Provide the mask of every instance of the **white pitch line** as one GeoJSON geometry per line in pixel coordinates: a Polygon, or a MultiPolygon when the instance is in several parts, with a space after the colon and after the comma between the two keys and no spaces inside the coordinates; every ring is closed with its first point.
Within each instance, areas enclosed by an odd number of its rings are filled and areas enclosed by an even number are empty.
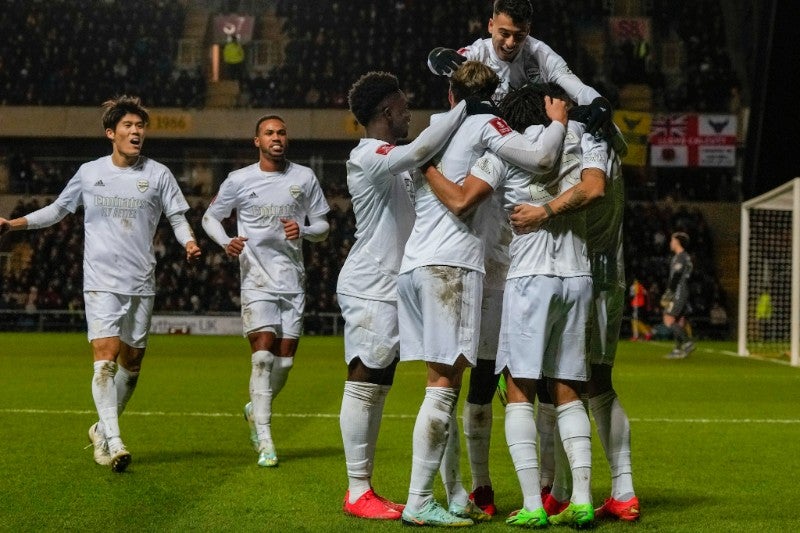
{"type": "MultiPolygon", "coordinates": [[[[800,424],[800,419],[757,419],[747,418],[743,419],[677,418],[630,418],[630,422],[643,423],[681,423],[714,424],[800,424]]],[[[148,412],[126,411],[124,416],[165,417],[190,417],[213,418],[242,418],[241,413],[201,412],[164,412],[160,411],[148,412]]],[[[54,410],[32,409],[0,409],[1,414],[31,414],[54,415],[96,415],[96,411],[90,410],[54,410]]],[[[339,419],[339,413],[273,413],[272,417],[339,419]]],[[[416,418],[417,414],[384,414],[383,418],[396,419],[411,419],[416,418]]],[[[494,418],[502,421],[502,417],[494,417],[494,418]]]]}

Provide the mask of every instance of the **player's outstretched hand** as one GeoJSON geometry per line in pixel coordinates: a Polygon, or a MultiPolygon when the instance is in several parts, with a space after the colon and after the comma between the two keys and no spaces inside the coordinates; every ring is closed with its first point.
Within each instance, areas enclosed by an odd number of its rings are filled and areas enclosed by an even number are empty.
{"type": "Polygon", "coordinates": [[[482,100],[477,96],[470,96],[465,99],[465,107],[467,115],[490,114],[498,116],[500,115],[499,110],[494,103],[490,101],[482,100]]]}
{"type": "Polygon", "coordinates": [[[596,135],[603,130],[612,126],[612,110],[610,102],[605,98],[601,96],[594,99],[589,106],[590,110],[590,114],[587,123],[586,121],[587,132],[593,135],[596,135]]]}
{"type": "Polygon", "coordinates": [[[200,248],[195,241],[189,241],[186,245],[185,249],[186,251],[186,257],[187,261],[191,263],[197,261],[200,257],[202,253],[200,248]]]}
{"type": "Polygon", "coordinates": [[[6,219],[2,218],[0,218],[0,237],[1,237],[6,233],[10,231],[10,221],[6,219]]]}
{"type": "Polygon", "coordinates": [[[429,65],[432,71],[438,75],[450,76],[459,68],[462,63],[466,61],[466,57],[459,54],[455,50],[442,47],[437,47],[430,52],[428,58],[429,65]]]}

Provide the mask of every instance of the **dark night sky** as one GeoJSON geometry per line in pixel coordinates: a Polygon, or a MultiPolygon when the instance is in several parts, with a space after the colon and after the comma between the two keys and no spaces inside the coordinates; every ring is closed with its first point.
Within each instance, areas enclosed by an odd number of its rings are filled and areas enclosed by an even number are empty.
{"type": "Polygon", "coordinates": [[[797,51],[797,34],[800,23],[796,1],[768,0],[761,3],[757,26],[757,45],[754,50],[751,84],[751,112],[743,172],[743,192],[746,199],[767,191],[800,175],[800,157],[796,156],[800,148],[800,103],[797,80],[800,76],[800,57],[797,51]]]}

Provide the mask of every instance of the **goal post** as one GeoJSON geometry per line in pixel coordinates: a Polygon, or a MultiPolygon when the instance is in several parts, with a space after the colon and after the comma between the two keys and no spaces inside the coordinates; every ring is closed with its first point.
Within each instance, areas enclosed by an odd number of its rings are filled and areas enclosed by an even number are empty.
{"type": "Polygon", "coordinates": [[[740,278],[738,321],[738,353],[743,356],[754,355],[770,358],[788,359],[792,366],[800,366],[800,178],[796,178],[780,186],[743,203],[741,207],[740,278]]]}

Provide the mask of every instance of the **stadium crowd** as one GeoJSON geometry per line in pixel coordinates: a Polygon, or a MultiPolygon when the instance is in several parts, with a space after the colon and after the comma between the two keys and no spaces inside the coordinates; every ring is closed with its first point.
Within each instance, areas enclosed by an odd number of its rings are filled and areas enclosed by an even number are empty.
{"type": "MultiPolygon", "coordinates": [[[[204,107],[207,73],[198,68],[180,68],[176,63],[178,43],[185,22],[187,3],[176,0],[149,0],[137,3],[97,2],[89,13],[78,0],[41,2],[7,1],[0,15],[0,104],[93,106],[116,93],[136,93],[152,107],[204,107]]],[[[287,40],[285,62],[266,72],[246,68],[242,87],[245,106],[284,108],[322,107],[346,108],[346,89],[359,74],[373,69],[396,72],[414,108],[437,109],[447,107],[445,80],[429,75],[424,63],[428,51],[436,46],[461,47],[485,35],[490,2],[439,2],[434,5],[410,0],[318,1],[312,10],[295,1],[274,0],[274,14],[284,20],[282,30],[287,40]]],[[[617,106],[619,89],[630,82],[652,86],[654,106],[667,111],[729,111],[740,86],[726,46],[724,18],[719,0],[706,0],[676,7],[668,0],[647,2],[641,15],[652,18],[651,42],[636,36],[614,43],[609,38],[600,62],[580,44],[579,33],[588,27],[602,27],[611,14],[608,1],[584,0],[567,3],[544,0],[537,2],[533,34],[555,48],[581,76],[617,106]],[[684,51],[683,75],[665,75],[654,56],[655,47],[668,40],[678,40],[684,51]]],[[[255,12],[255,39],[261,38],[258,29],[265,13],[255,12]]],[[[248,6],[243,2],[224,9],[248,6]]]]}
{"type": "MultiPolygon", "coordinates": [[[[88,12],[78,0],[39,2],[10,0],[0,14],[0,105],[95,106],[113,93],[138,93],[149,106],[203,107],[205,95],[205,72],[177,68],[174,60],[186,13],[186,1],[152,0],[137,3],[99,2],[88,12]]],[[[247,72],[244,90],[252,107],[347,107],[346,90],[357,76],[370,69],[387,69],[396,72],[414,108],[441,109],[446,107],[446,80],[431,75],[424,63],[428,51],[436,45],[461,46],[485,35],[489,3],[440,2],[435,5],[408,0],[352,1],[322,0],[312,10],[295,1],[275,0],[274,13],[285,20],[283,30],[289,41],[284,64],[269,72],[247,72]]],[[[730,111],[738,83],[726,47],[719,0],[705,0],[692,4],[693,16],[684,16],[689,6],[676,7],[667,0],[647,2],[644,15],[652,17],[652,44],[629,40],[607,48],[607,59],[598,65],[579,43],[578,32],[611,16],[608,1],[582,0],[565,5],[553,0],[537,1],[533,34],[551,44],[590,83],[617,105],[619,88],[629,83],[648,83],[653,89],[654,105],[663,110],[730,111]],[[681,78],[666,79],[652,55],[652,47],[672,37],[682,42],[686,64],[681,78]]],[[[52,229],[18,236],[0,282],[1,308],[73,309],[82,306],[80,261],[59,254],[76,254],[81,244],[80,221],[69,216],[52,229]]],[[[714,303],[725,300],[714,274],[711,237],[701,213],[643,201],[627,207],[637,215],[627,217],[626,249],[629,278],[638,277],[651,291],[651,301],[665,278],[668,261],[667,235],[679,229],[692,235],[697,274],[693,288],[696,315],[706,316],[714,303]]],[[[155,236],[159,258],[157,311],[204,313],[238,311],[237,263],[229,260],[203,233],[199,224],[209,194],[196,197],[188,217],[206,253],[199,265],[186,265],[165,226],[155,236]]],[[[343,181],[327,180],[324,185],[332,208],[330,238],[306,250],[309,315],[339,311],[335,301],[336,276],[353,240],[355,225],[343,181]]],[[[38,159],[19,152],[6,154],[10,180],[9,192],[29,195],[57,194],[78,163],[38,159]]],[[[663,180],[653,196],[683,200],[718,199],[725,186],[715,174],[706,180],[663,180]],[[673,188],[661,190],[662,183],[671,183],[673,188]]],[[[12,217],[37,206],[20,204],[12,217]]]]}
{"type": "MultiPolygon", "coordinates": [[[[726,307],[726,297],[716,276],[712,235],[700,209],[676,206],[669,202],[631,202],[626,206],[625,245],[627,278],[640,280],[649,292],[648,320],[652,323],[660,322],[659,298],[668,275],[669,257],[669,235],[675,231],[684,231],[692,237],[691,256],[696,269],[691,284],[692,316],[707,323],[715,303],[726,307]]],[[[83,235],[80,213],[76,216],[67,217],[54,227],[37,232],[22,232],[14,234],[8,262],[0,278],[0,309],[80,310],[83,306],[81,256],[83,235]]],[[[200,225],[207,201],[195,198],[187,217],[204,252],[200,263],[186,263],[182,248],[175,245],[168,223],[163,219],[155,238],[158,293],[155,305],[156,312],[201,314],[234,313],[240,310],[238,262],[226,257],[224,251],[206,236],[200,225]]],[[[336,296],[337,276],[354,240],[355,222],[351,205],[344,185],[326,184],[324,188],[331,211],[329,215],[330,233],[326,240],[304,248],[307,273],[307,329],[312,332],[321,331],[330,321],[319,316],[339,311],[336,296]]],[[[16,217],[40,207],[39,201],[19,202],[10,215],[16,217]]],[[[225,221],[230,234],[235,234],[233,217],[225,221]]],[[[24,320],[24,316],[11,318],[0,315],[0,320],[24,320]]]]}

